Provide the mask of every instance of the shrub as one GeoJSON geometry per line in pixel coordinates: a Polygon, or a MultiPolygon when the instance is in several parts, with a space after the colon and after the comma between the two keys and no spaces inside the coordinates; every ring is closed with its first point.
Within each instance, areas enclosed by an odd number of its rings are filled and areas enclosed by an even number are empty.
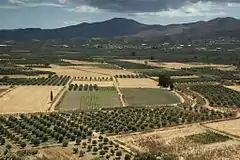
{"type": "Polygon", "coordinates": [[[20,144],[21,148],[25,148],[26,147],[26,143],[22,141],[20,144]]]}
{"type": "Polygon", "coordinates": [[[64,140],[62,144],[63,147],[67,147],[68,145],[68,141],[66,140],[64,140]]]}

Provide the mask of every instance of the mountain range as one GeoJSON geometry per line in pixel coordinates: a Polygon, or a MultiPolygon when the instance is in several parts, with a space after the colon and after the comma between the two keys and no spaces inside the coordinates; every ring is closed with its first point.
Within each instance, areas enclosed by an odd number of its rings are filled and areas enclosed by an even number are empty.
{"type": "Polygon", "coordinates": [[[29,28],[24,29],[6,30],[0,30],[0,40],[7,40],[26,41],[34,39],[44,40],[51,39],[65,39],[76,38],[83,39],[95,37],[105,37],[109,38],[116,37],[132,37],[148,39],[176,39],[180,40],[195,39],[205,38],[212,39],[220,37],[233,37],[240,40],[240,20],[234,18],[228,17],[223,18],[218,18],[208,21],[200,21],[192,23],[164,25],[151,25],[143,24],[131,19],[118,18],[114,18],[106,21],[101,22],[89,23],[83,23],[76,25],[61,28],[51,29],[29,28]]]}

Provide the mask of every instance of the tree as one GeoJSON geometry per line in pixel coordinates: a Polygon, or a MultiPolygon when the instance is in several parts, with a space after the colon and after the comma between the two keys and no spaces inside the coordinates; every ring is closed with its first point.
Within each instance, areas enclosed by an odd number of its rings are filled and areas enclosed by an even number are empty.
{"type": "Polygon", "coordinates": [[[37,146],[40,144],[40,140],[38,139],[34,139],[33,142],[34,145],[37,146]]]}
{"type": "Polygon", "coordinates": [[[1,145],[4,145],[5,143],[5,138],[1,138],[0,141],[1,145]]]}
{"type": "Polygon", "coordinates": [[[98,152],[100,153],[99,154],[102,156],[106,153],[104,152],[106,151],[102,150],[98,152]]]}
{"type": "Polygon", "coordinates": [[[68,141],[66,140],[64,140],[62,144],[63,147],[67,147],[68,145],[68,141]]]}
{"type": "Polygon", "coordinates": [[[131,55],[132,56],[136,56],[136,52],[132,52],[131,55]]]}
{"type": "Polygon", "coordinates": [[[131,156],[128,154],[126,154],[124,158],[124,160],[131,160],[131,156]]]}
{"type": "Polygon", "coordinates": [[[22,141],[20,144],[21,148],[25,148],[26,147],[26,143],[22,141]]]}
{"type": "Polygon", "coordinates": [[[78,148],[73,148],[73,154],[77,154],[78,152],[78,148]]]}
{"type": "Polygon", "coordinates": [[[122,152],[121,151],[117,151],[116,154],[116,156],[121,157],[122,156],[122,152]]]}
{"type": "Polygon", "coordinates": [[[157,158],[153,155],[149,153],[141,153],[137,155],[134,159],[135,160],[157,160],[157,158]]]}
{"type": "Polygon", "coordinates": [[[7,144],[6,147],[9,151],[12,147],[10,144],[7,144]]]}
{"type": "Polygon", "coordinates": [[[76,145],[80,145],[81,141],[81,138],[77,138],[76,141],[76,145]]]}
{"type": "Polygon", "coordinates": [[[166,87],[172,86],[173,88],[173,80],[169,77],[171,76],[161,75],[163,76],[159,76],[159,86],[166,87]]]}
{"type": "Polygon", "coordinates": [[[51,90],[50,95],[50,99],[52,103],[53,100],[53,92],[51,90]]]}

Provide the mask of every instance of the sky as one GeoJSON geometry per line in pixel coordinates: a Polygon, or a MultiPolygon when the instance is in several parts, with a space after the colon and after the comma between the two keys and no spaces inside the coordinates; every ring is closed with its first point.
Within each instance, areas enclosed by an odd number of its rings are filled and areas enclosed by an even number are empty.
{"type": "Polygon", "coordinates": [[[106,20],[117,17],[124,18],[133,19],[142,23],[149,24],[159,24],[164,25],[171,24],[192,22],[196,21],[213,19],[217,17],[232,17],[240,19],[240,0],[0,0],[0,29],[36,28],[41,28],[45,29],[58,28],[66,26],[73,25],[85,22],[97,22],[106,20]]]}

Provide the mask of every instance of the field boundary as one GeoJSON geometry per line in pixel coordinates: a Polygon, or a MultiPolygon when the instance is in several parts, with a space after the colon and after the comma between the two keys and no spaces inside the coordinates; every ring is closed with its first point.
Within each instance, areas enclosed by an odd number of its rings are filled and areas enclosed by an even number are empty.
{"type": "Polygon", "coordinates": [[[13,87],[11,89],[11,87],[7,89],[7,90],[0,94],[0,98],[1,98],[18,87],[15,86],[13,87]]]}

